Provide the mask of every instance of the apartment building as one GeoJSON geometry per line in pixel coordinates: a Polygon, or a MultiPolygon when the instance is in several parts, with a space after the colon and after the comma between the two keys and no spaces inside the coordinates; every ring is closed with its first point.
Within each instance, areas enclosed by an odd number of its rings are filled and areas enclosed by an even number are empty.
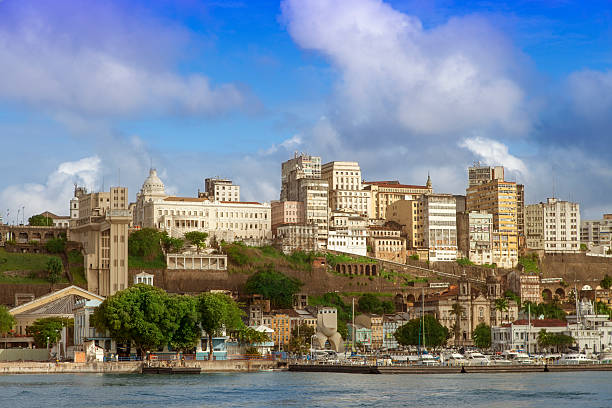
{"type": "Polygon", "coordinates": [[[367,239],[366,243],[370,250],[373,257],[377,258],[401,263],[405,263],[406,257],[406,239],[401,236],[401,231],[386,227],[369,226],[367,230],[367,239]]]}
{"type": "Polygon", "coordinates": [[[600,220],[585,220],[581,222],[580,242],[586,244],[591,244],[599,246],[605,246],[609,247],[612,246],[612,214],[603,214],[603,218],[600,220]]]}
{"type": "Polygon", "coordinates": [[[362,215],[370,217],[370,192],[363,190],[362,185],[361,172],[358,162],[353,162],[335,161],[324,164],[321,169],[321,178],[327,182],[329,191],[328,196],[330,211],[342,210],[346,209],[354,211],[362,215]]]}
{"type": "Polygon", "coordinates": [[[467,189],[466,203],[467,211],[487,212],[493,215],[493,262],[501,267],[510,268],[514,267],[518,261],[518,248],[517,203],[517,183],[504,181],[500,179],[495,179],[486,183],[478,184],[472,186],[467,189]]]}
{"type": "Polygon", "coordinates": [[[504,166],[482,166],[479,162],[475,162],[473,167],[468,167],[468,188],[471,187],[487,183],[493,180],[504,180],[504,166]]]}
{"type": "Polygon", "coordinates": [[[566,201],[559,200],[555,198],[548,198],[546,202],[526,206],[526,241],[528,249],[537,250],[541,250],[547,253],[580,253],[580,213],[579,204],[566,201]]]}
{"type": "Polygon", "coordinates": [[[489,264],[493,264],[493,215],[488,213],[472,211],[474,212],[467,212],[457,213],[457,223],[458,249],[461,255],[478,265],[489,264]]]}
{"type": "Polygon", "coordinates": [[[369,211],[369,217],[372,218],[382,220],[386,219],[386,215],[387,207],[397,201],[402,200],[414,200],[424,194],[429,194],[433,192],[431,180],[428,176],[426,185],[422,186],[418,185],[410,185],[400,184],[399,181],[377,181],[363,182],[363,189],[370,192],[370,203],[371,207],[369,211]]]}
{"type": "Polygon", "coordinates": [[[419,212],[422,208],[424,245],[428,249],[429,255],[428,259],[433,262],[440,261],[455,261],[457,258],[457,251],[456,204],[455,197],[449,194],[430,194],[422,196],[419,200],[419,212]]]}
{"type": "Polygon", "coordinates": [[[230,179],[214,178],[205,178],[205,195],[200,194],[197,196],[201,197],[205,196],[214,201],[221,201],[240,202],[240,185],[234,185],[230,179]]]}
{"type": "Polygon", "coordinates": [[[343,252],[363,256],[367,255],[367,218],[354,211],[346,210],[341,211],[335,211],[331,213],[327,247],[328,250],[343,252]]]}
{"type": "Polygon", "coordinates": [[[280,225],[294,224],[303,224],[305,221],[304,203],[299,201],[271,201],[271,225],[272,235],[276,237],[277,229],[280,225]]]}
{"type": "Polygon", "coordinates": [[[321,157],[308,155],[303,153],[299,154],[296,152],[293,158],[281,164],[281,186],[280,201],[299,201],[300,190],[299,181],[303,179],[321,180],[321,157]]]}

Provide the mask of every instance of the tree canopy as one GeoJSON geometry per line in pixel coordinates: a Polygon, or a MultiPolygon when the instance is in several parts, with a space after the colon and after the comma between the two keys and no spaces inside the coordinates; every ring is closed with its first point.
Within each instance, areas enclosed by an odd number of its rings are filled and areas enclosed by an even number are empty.
{"type": "Polygon", "coordinates": [[[166,253],[180,253],[184,246],[184,240],[180,238],[176,238],[169,236],[167,232],[164,231],[160,233],[160,238],[161,244],[163,248],[166,253]]]}
{"type": "Polygon", "coordinates": [[[539,347],[564,347],[572,345],[576,340],[571,336],[559,333],[549,333],[543,328],[538,334],[538,339],[537,339],[539,347]]]}
{"type": "Polygon", "coordinates": [[[31,325],[27,327],[26,332],[33,337],[36,345],[38,348],[44,347],[48,344],[51,345],[56,343],[61,337],[61,332],[64,327],[71,327],[74,323],[73,319],[69,319],[56,317],[50,317],[48,318],[42,318],[37,320],[31,325]]]}
{"type": "Polygon", "coordinates": [[[189,305],[184,304],[180,301],[171,300],[164,290],[149,285],[139,284],[118,292],[104,300],[94,313],[93,320],[95,327],[101,331],[107,330],[112,338],[121,341],[133,341],[140,351],[147,351],[165,346],[170,343],[174,335],[179,329],[183,318],[179,315],[180,311],[189,311],[189,305]]]}
{"type": "Polygon", "coordinates": [[[449,332],[447,328],[440,324],[436,318],[430,315],[425,315],[423,321],[419,318],[413,319],[398,328],[394,335],[399,344],[406,345],[422,345],[423,334],[421,330],[424,323],[425,341],[425,346],[439,347],[445,344],[449,336],[449,332]]]}
{"type": "Polygon", "coordinates": [[[51,257],[48,261],[46,266],[46,270],[48,274],[47,279],[50,283],[54,284],[60,281],[62,275],[63,269],[63,265],[61,259],[55,257],[51,257]]]}
{"type": "Polygon", "coordinates": [[[287,276],[282,273],[277,271],[270,265],[268,265],[249,277],[245,285],[246,292],[250,294],[260,294],[265,298],[270,300],[273,307],[278,308],[290,308],[293,304],[293,295],[299,292],[302,284],[299,280],[287,276]]]}
{"type": "Polygon", "coordinates": [[[0,305],[0,334],[9,332],[13,327],[15,323],[15,319],[14,318],[9,312],[8,308],[2,305],[0,305]]]}
{"type": "Polygon", "coordinates": [[[151,228],[144,228],[130,234],[128,241],[128,255],[141,257],[149,259],[155,258],[160,252],[160,237],[161,233],[155,229],[151,228]]]}
{"type": "Polygon", "coordinates": [[[197,308],[197,301],[194,297],[186,295],[176,295],[168,297],[166,303],[170,319],[172,319],[178,324],[170,339],[169,343],[173,350],[187,351],[193,348],[201,337],[201,330],[199,324],[199,316],[197,308]]]}
{"type": "Polygon", "coordinates": [[[537,304],[530,302],[525,302],[522,309],[524,313],[531,313],[532,316],[543,316],[547,319],[551,319],[566,320],[566,314],[564,310],[556,303],[543,303],[537,304]]]}
{"type": "Polygon", "coordinates": [[[308,353],[310,346],[311,337],[315,334],[315,330],[311,327],[304,323],[300,325],[295,327],[291,332],[291,338],[289,344],[289,350],[294,353],[302,355],[308,353]]]}
{"type": "Polygon", "coordinates": [[[367,313],[380,314],[389,313],[393,313],[395,310],[395,306],[392,301],[381,301],[379,297],[372,293],[365,293],[359,298],[358,303],[358,308],[360,312],[367,313]]]}
{"type": "Polygon", "coordinates": [[[610,288],[612,285],[612,277],[610,277],[607,273],[602,280],[600,282],[600,286],[604,289],[610,289],[610,288]]]}
{"type": "Polygon", "coordinates": [[[198,296],[198,310],[200,317],[200,324],[202,329],[207,333],[209,340],[209,359],[212,359],[213,352],[212,341],[213,337],[220,334],[223,329],[230,330],[236,330],[241,329],[244,325],[241,319],[243,313],[233,299],[225,294],[217,293],[204,293],[198,296]]]}
{"type": "Polygon", "coordinates": [[[53,219],[49,217],[47,217],[41,214],[37,214],[39,215],[34,215],[29,218],[27,223],[31,226],[53,226],[53,219]]]}
{"type": "Polygon", "coordinates": [[[200,249],[206,247],[206,241],[208,237],[208,233],[199,231],[190,231],[184,234],[185,239],[197,248],[197,252],[199,253],[200,249]]]}
{"type": "Polygon", "coordinates": [[[484,323],[480,323],[474,330],[472,334],[474,345],[482,349],[488,349],[491,345],[491,330],[490,326],[489,326],[484,323]]]}

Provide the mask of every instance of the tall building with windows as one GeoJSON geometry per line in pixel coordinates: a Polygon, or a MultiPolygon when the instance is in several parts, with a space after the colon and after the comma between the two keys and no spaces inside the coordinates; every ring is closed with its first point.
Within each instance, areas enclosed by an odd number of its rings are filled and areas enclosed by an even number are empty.
{"type": "Polygon", "coordinates": [[[328,185],[328,196],[329,206],[331,211],[342,210],[352,210],[364,216],[369,216],[370,210],[370,193],[362,188],[361,170],[357,162],[334,161],[324,164],[321,169],[321,177],[328,185]]]}
{"type": "Polygon", "coordinates": [[[321,180],[321,157],[308,155],[303,153],[299,154],[296,152],[293,158],[281,164],[281,186],[280,201],[298,201],[299,191],[299,180],[306,179],[317,180],[321,180]]]}
{"type": "Polygon", "coordinates": [[[519,247],[518,243],[517,206],[517,183],[504,181],[500,179],[495,179],[486,183],[478,184],[472,186],[467,189],[466,204],[466,211],[483,211],[493,215],[493,262],[501,267],[510,268],[516,266],[518,259],[518,251],[519,247]]]}
{"type": "Polygon", "coordinates": [[[612,214],[603,214],[603,219],[599,220],[585,220],[581,222],[581,230],[580,239],[582,244],[591,244],[599,246],[605,246],[609,247],[612,246],[612,214]]]}
{"type": "Polygon", "coordinates": [[[526,229],[527,249],[542,250],[546,253],[580,253],[580,215],[579,204],[571,202],[559,200],[555,198],[548,198],[546,202],[526,206],[526,229]]]}
{"type": "Polygon", "coordinates": [[[428,178],[426,185],[410,185],[400,184],[399,181],[379,181],[363,182],[364,190],[369,191],[370,195],[370,203],[369,218],[385,220],[386,216],[387,207],[397,201],[402,200],[414,200],[424,194],[429,194],[433,192],[430,178],[428,178]]]}
{"type": "Polygon", "coordinates": [[[473,166],[468,168],[468,188],[479,185],[487,183],[493,180],[504,180],[504,166],[482,166],[479,162],[475,162],[473,166]]]}
{"type": "Polygon", "coordinates": [[[124,187],[111,187],[110,192],[100,192],[86,194],[84,190],[78,190],[78,218],[71,223],[70,234],[71,240],[82,243],[84,254],[84,266],[86,271],[88,290],[102,296],[108,296],[128,287],[128,228],[132,218],[128,206],[128,189],[124,187]]]}
{"type": "Polygon", "coordinates": [[[219,178],[205,178],[205,196],[214,201],[240,202],[240,186],[233,184],[231,180],[219,178]]]}
{"type": "Polygon", "coordinates": [[[429,255],[429,261],[456,261],[458,248],[457,243],[456,210],[456,200],[454,196],[449,194],[428,194],[422,196],[419,200],[419,205],[423,210],[423,222],[424,246],[428,249],[429,255]]]}

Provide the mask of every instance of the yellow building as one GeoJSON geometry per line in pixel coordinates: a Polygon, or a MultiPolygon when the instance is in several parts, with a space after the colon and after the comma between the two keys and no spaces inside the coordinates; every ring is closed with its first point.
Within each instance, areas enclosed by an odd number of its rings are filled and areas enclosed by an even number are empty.
{"type": "Polygon", "coordinates": [[[493,256],[493,262],[501,267],[510,268],[516,266],[518,259],[518,251],[519,247],[518,236],[517,186],[517,183],[505,181],[499,179],[495,179],[485,183],[471,186],[467,190],[467,194],[466,201],[467,211],[484,211],[493,215],[493,244],[492,248],[493,256]]]}
{"type": "Polygon", "coordinates": [[[424,194],[433,193],[430,177],[429,176],[425,186],[400,184],[399,181],[383,181],[363,182],[364,190],[370,191],[370,210],[369,214],[370,218],[379,219],[386,219],[387,207],[392,204],[400,200],[413,200],[424,194]]]}
{"type": "Polygon", "coordinates": [[[413,250],[421,248],[424,248],[425,243],[423,230],[424,222],[423,210],[418,201],[414,200],[399,200],[388,206],[386,213],[386,220],[396,222],[402,226],[402,232],[407,238],[407,248],[413,250]]]}
{"type": "Polygon", "coordinates": [[[291,319],[289,315],[284,313],[272,313],[269,315],[263,315],[263,324],[275,331],[270,336],[276,347],[277,346],[281,345],[283,346],[288,344],[290,340],[291,336],[291,319]]]}

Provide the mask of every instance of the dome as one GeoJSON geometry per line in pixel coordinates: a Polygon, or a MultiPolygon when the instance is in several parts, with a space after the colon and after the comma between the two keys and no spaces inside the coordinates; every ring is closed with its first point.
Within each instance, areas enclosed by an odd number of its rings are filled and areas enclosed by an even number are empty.
{"type": "Polygon", "coordinates": [[[153,194],[165,194],[165,187],[162,181],[157,175],[156,169],[151,168],[149,174],[149,175],[143,184],[141,191],[142,194],[150,195],[153,194]]]}

